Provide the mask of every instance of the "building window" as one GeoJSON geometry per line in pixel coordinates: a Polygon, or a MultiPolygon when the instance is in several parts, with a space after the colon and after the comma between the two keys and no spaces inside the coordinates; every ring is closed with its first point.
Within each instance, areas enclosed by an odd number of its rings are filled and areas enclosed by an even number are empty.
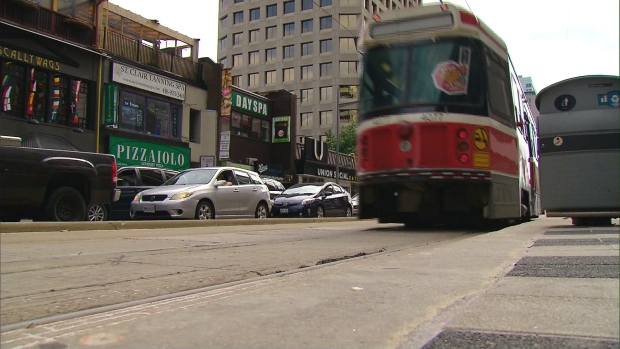
{"type": "Polygon", "coordinates": [[[324,63],[320,64],[320,77],[332,76],[332,67],[333,66],[332,62],[326,62],[328,63],[324,63]]]}
{"type": "Polygon", "coordinates": [[[358,86],[356,85],[340,85],[340,98],[348,98],[357,99],[359,95],[358,94],[358,86]]]}
{"type": "Polygon", "coordinates": [[[266,39],[272,39],[276,38],[277,34],[277,27],[275,26],[268,26],[270,27],[266,27],[266,39]]]}
{"type": "Polygon", "coordinates": [[[232,134],[265,142],[270,142],[271,131],[269,121],[255,116],[246,115],[236,111],[232,111],[230,121],[230,130],[232,134]]]}
{"type": "Polygon", "coordinates": [[[332,29],[332,18],[331,16],[327,16],[325,17],[321,17],[320,20],[320,30],[332,29]]]}
{"type": "Polygon", "coordinates": [[[219,62],[222,66],[224,68],[228,68],[227,63],[227,58],[225,57],[223,58],[221,58],[219,62]]]}
{"type": "Polygon", "coordinates": [[[266,71],[265,74],[265,83],[268,84],[274,84],[277,82],[276,75],[276,71],[274,70],[270,70],[272,71],[266,71]]]}
{"type": "Polygon", "coordinates": [[[307,20],[303,20],[301,23],[301,29],[302,33],[306,33],[314,31],[313,30],[313,20],[311,19],[307,20]]]}
{"type": "Polygon", "coordinates": [[[300,113],[300,126],[303,127],[311,127],[313,123],[313,117],[312,119],[313,114],[310,112],[306,112],[304,113],[300,113]]]}
{"type": "Polygon", "coordinates": [[[243,33],[234,33],[233,36],[233,46],[236,46],[241,44],[242,37],[243,33]]]}
{"type": "Polygon", "coordinates": [[[118,126],[121,129],[153,135],[174,138],[180,138],[180,128],[181,122],[180,118],[181,112],[181,107],[161,100],[145,97],[137,94],[121,91],[120,98],[118,126]]]}
{"type": "Polygon", "coordinates": [[[234,4],[241,3],[243,3],[244,0],[234,0],[234,4]]]}
{"type": "Polygon", "coordinates": [[[276,61],[276,48],[265,49],[265,61],[268,62],[272,62],[276,61]]]}
{"type": "Polygon", "coordinates": [[[288,14],[296,12],[295,11],[295,2],[294,0],[292,1],[288,1],[284,2],[284,14],[288,14]]]}
{"type": "Polygon", "coordinates": [[[266,8],[266,17],[268,18],[277,16],[277,4],[272,4],[274,5],[267,5],[266,8]]]}
{"type": "Polygon", "coordinates": [[[259,73],[250,73],[252,74],[248,74],[248,86],[251,87],[255,87],[259,86],[259,73]]]}
{"type": "Polygon", "coordinates": [[[312,103],[313,101],[313,89],[311,88],[307,89],[302,89],[300,90],[301,98],[301,102],[302,104],[307,103],[312,103]]]}
{"type": "Polygon", "coordinates": [[[340,25],[341,25],[346,28],[355,28],[357,25],[357,15],[353,14],[341,14],[339,18],[340,20],[340,25]]]}
{"type": "Polygon", "coordinates": [[[340,38],[339,43],[339,48],[340,52],[356,52],[355,39],[353,38],[340,38]]]}
{"type": "Polygon", "coordinates": [[[331,53],[332,51],[332,39],[327,39],[325,40],[321,40],[320,43],[320,53],[331,53]]]}
{"type": "Polygon", "coordinates": [[[324,102],[328,102],[332,101],[333,95],[332,90],[332,86],[328,86],[324,87],[321,87],[320,90],[320,101],[324,102]]]}
{"type": "Polygon", "coordinates": [[[295,33],[295,28],[294,23],[287,23],[283,25],[283,36],[287,36],[294,35],[295,33]]]}
{"type": "Polygon", "coordinates": [[[315,0],[302,0],[302,11],[307,10],[311,10],[313,7],[313,1],[315,0]]]}
{"type": "Polygon", "coordinates": [[[283,69],[283,81],[286,82],[294,81],[294,68],[285,68],[287,69],[283,69]]]}
{"type": "Polygon", "coordinates": [[[200,135],[201,125],[201,114],[200,110],[190,109],[189,136],[189,141],[195,143],[200,143],[201,139],[200,135]]]}
{"type": "Polygon", "coordinates": [[[220,5],[221,9],[227,9],[229,5],[229,0],[220,0],[220,5]]]}
{"type": "Polygon", "coordinates": [[[233,59],[233,63],[232,67],[238,67],[242,66],[243,62],[242,58],[242,54],[236,54],[232,56],[233,59]]]}
{"type": "Polygon", "coordinates": [[[347,75],[357,75],[357,62],[351,61],[342,61],[344,62],[340,62],[340,73],[339,71],[340,76],[347,75]]]}
{"type": "Polygon", "coordinates": [[[249,52],[249,65],[255,65],[259,64],[259,51],[253,51],[249,52]]]}
{"type": "Polygon", "coordinates": [[[301,66],[301,78],[302,80],[307,79],[312,79],[313,77],[313,66],[311,65],[301,66]]]}
{"type": "Polygon", "coordinates": [[[220,19],[220,27],[221,29],[225,29],[227,26],[228,20],[228,16],[225,16],[220,19]]]}
{"type": "Polygon", "coordinates": [[[330,6],[332,5],[332,0],[320,0],[320,5],[321,7],[330,6]]]}
{"type": "Polygon", "coordinates": [[[283,58],[285,59],[290,58],[294,58],[294,45],[286,45],[288,46],[283,46],[283,58]]]}
{"type": "Polygon", "coordinates": [[[330,110],[328,111],[321,111],[320,114],[320,125],[323,126],[327,126],[327,125],[331,126],[333,122],[332,111],[330,110]]]}
{"type": "Polygon", "coordinates": [[[220,39],[220,50],[225,50],[227,47],[227,37],[225,36],[220,39]]]}
{"type": "Polygon", "coordinates": [[[312,55],[313,53],[313,44],[312,42],[308,42],[306,43],[302,43],[301,46],[301,55],[304,56],[312,55]]]}
{"type": "Polygon", "coordinates": [[[355,109],[343,109],[345,110],[340,110],[340,116],[339,114],[340,122],[343,123],[355,123],[357,119],[357,110],[355,109]]]}
{"type": "Polygon", "coordinates": [[[243,23],[243,11],[238,11],[240,12],[235,12],[233,15],[233,24],[239,24],[243,23]]]}
{"type": "Polygon", "coordinates": [[[250,20],[251,21],[255,21],[260,19],[260,9],[258,8],[254,8],[249,10],[250,20]]]}
{"type": "Polygon", "coordinates": [[[237,86],[241,86],[242,84],[242,76],[240,75],[235,75],[237,76],[232,76],[232,85],[237,86]]]}
{"type": "Polygon", "coordinates": [[[256,30],[250,30],[249,33],[249,41],[250,43],[257,42],[259,39],[260,30],[258,29],[254,29],[256,30]]]}

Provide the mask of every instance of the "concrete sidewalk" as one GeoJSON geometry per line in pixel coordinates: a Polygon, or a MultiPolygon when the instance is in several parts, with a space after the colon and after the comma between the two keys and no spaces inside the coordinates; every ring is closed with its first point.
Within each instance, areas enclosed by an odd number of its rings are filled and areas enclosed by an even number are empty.
{"type": "Polygon", "coordinates": [[[83,317],[1,333],[0,347],[5,348],[46,347],[65,348],[274,348],[619,348],[618,227],[578,228],[570,225],[570,220],[543,217],[534,221],[489,233],[471,236],[434,247],[418,246],[388,253],[376,254],[296,272],[290,272],[222,288],[216,288],[178,297],[83,317]]]}

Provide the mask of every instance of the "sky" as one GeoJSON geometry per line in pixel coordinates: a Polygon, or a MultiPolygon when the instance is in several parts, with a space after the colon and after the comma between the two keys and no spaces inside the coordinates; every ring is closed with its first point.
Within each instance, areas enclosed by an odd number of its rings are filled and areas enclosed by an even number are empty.
{"type": "MultiPolygon", "coordinates": [[[[619,0],[451,0],[452,3],[469,9],[504,40],[518,75],[532,78],[536,91],[562,80],[584,75],[619,75],[620,65],[619,47],[620,43],[619,0]]],[[[171,2],[162,0],[111,0],[109,1],[146,18],[159,20],[160,24],[188,36],[200,39],[199,48],[199,57],[208,57],[217,62],[218,20],[219,0],[175,0],[171,2]]],[[[438,3],[434,0],[426,0],[424,4],[438,3]]]]}

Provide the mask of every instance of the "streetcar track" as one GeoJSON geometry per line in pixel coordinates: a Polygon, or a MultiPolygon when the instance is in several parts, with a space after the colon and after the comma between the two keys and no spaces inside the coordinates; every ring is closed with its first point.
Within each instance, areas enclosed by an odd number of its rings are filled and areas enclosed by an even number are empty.
{"type": "MultiPolygon", "coordinates": [[[[46,323],[66,314],[81,316],[84,312],[95,313],[113,308],[118,309],[134,302],[149,302],[156,299],[177,297],[184,294],[197,293],[209,288],[224,288],[233,285],[255,281],[260,278],[288,275],[370,256],[400,251],[404,249],[436,245],[447,241],[477,235],[463,232],[449,232],[425,234],[405,232],[401,229],[383,228],[358,231],[350,230],[336,232],[323,229],[323,233],[302,238],[298,237],[248,243],[231,243],[218,245],[216,249],[211,248],[179,247],[145,251],[111,253],[107,256],[99,255],[83,254],[75,258],[94,257],[102,259],[96,263],[68,266],[79,269],[99,268],[107,264],[109,268],[116,268],[127,276],[117,280],[80,285],[63,289],[43,290],[26,294],[20,293],[3,297],[2,331],[34,323],[46,323]],[[259,264],[259,269],[250,267],[252,261],[246,262],[246,267],[241,263],[205,267],[196,265],[166,264],[172,271],[136,277],[135,272],[130,269],[123,271],[129,265],[151,266],[155,269],[162,269],[162,254],[169,256],[198,253],[216,250],[225,253],[221,258],[242,258],[258,246],[262,246],[267,263],[259,264]],[[346,247],[332,250],[321,249],[313,254],[303,255],[299,264],[295,264],[295,250],[302,251],[317,244],[328,247],[336,243],[346,247]],[[32,314],[27,306],[43,308],[49,306],[60,297],[68,298],[61,309],[46,309],[53,314],[32,314]],[[295,248],[288,255],[269,261],[268,256],[274,251],[281,250],[284,243],[288,243],[295,248]],[[351,240],[361,246],[369,242],[359,241],[366,239],[371,242],[380,236],[382,243],[360,248],[342,242],[351,240]],[[131,300],[115,304],[114,296],[104,297],[111,292],[120,295],[131,300]],[[241,254],[226,253],[226,249],[235,250],[239,248],[250,248],[246,251],[240,250],[241,254]],[[159,283],[167,285],[156,289],[148,288],[159,283]],[[154,262],[148,262],[154,255],[160,257],[154,262]],[[109,266],[115,260],[119,261],[117,266],[109,266]],[[84,300],[81,294],[88,294],[89,298],[84,300]],[[20,305],[27,298],[27,304],[20,305]],[[123,259],[119,259],[120,255],[125,255],[123,259]],[[143,258],[148,261],[136,261],[143,258]],[[395,241],[394,236],[401,236],[395,241]],[[32,319],[27,318],[29,312],[32,319]]],[[[13,271],[6,273],[3,267],[3,277],[8,275],[41,272],[40,269],[13,271]]],[[[54,268],[60,271],[69,267],[65,265],[54,268]]],[[[45,272],[54,271],[47,266],[45,272]]],[[[25,264],[33,261],[24,259],[25,264]]]]}

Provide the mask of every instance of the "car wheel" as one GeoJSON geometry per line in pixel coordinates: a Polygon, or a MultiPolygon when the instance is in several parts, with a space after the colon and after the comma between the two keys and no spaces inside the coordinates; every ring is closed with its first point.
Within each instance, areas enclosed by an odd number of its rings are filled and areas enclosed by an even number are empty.
{"type": "Polygon", "coordinates": [[[346,210],[346,217],[352,217],[352,211],[351,207],[347,207],[346,210]]]}
{"type": "Polygon", "coordinates": [[[46,218],[55,221],[84,221],[86,214],[86,209],[84,200],[81,194],[76,189],[69,187],[62,187],[55,190],[50,196],[47,202],[46,211],[46,218]]]}
{"type": "Polygon", "coordinates": [[[325,214],[323,206],[318,206],[317,209],[317,218],[321,218],[325,217],[325,214]]]}
{"type": "Polygon", "coordinates": [[[107,210],[105,206],[100,204],[94,204],[89,207],[87,211],[86,219],[89,221],[105,221],[108,219],[108,215],[107,210]]]}
{"type": "Polygon", "coordinates": [[[214,219],[214,209],[211,203],[205,200],[199,202],[196,209],[195,218],[201,220],[207,220],[214,219]]]}
{"type": "Polygon", "coordinates": [[[264,203],[259,203],[256,209],[255,216],[256,218],[260,219],[267,218],[269,214],[268,208],[266,204],[264,203]]]}

